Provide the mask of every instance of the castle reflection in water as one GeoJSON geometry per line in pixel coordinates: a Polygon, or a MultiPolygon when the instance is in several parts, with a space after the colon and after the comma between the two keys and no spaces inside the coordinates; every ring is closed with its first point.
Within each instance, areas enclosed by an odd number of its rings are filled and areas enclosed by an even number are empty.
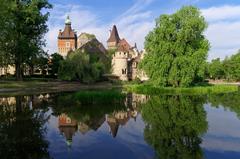
{"type": "MultiPolygon", "coordinates": [[[[58,123],[57,122],[60,133],[65,137],[67,145],[70,146],[72,142],[73,136],[78,132],[84,135],[91,131],[96,131],[106,122],[108,126],[109,132],[114,138],[116,137],[119,129],[124,127],[130,119],[136,120],[138,113],[140,105],[146,102],[149,98],[149,96],[130,93],[128,93],[125,98],[123,102],[125,108],[120,110],[114,110],[105,114],[101,114],[100,117],[93,117],[85,121],[79,120],[73,117],[66,111],[56,115],[58,123]]],[[[43,94],[39,95],[26,96],[14,97],[0,97],[0,104],[6,111],[15,112],[17,111],[18,100],[22,101],[21,102],[21,106],[30,110],[41,109],[43,105],[47,106],[53,101],[56,96],[53,96],[49,94],[43,94]]],[[[86,112],[82,112],[83,115],[86,112]]],[[[53,113],[54,115],[54,110],[53,113]]]]}
{"type": "Polygon", "coordinates": [[[105,123],[103,122],[107,122],[110,134],[115,138],[117,135],[118,131],[120,127],[123,128],[127,123],[130,119],[132,119],[136,120],[136,119],[138,115],[138,111],[141,104],[145,103],[148,99],[149,97],[145,95],[142,95],[129,93],[126,97],[124,104],[126,108],[126,110],[114,111],[110,114],[106,114],[103,116],[99,118],[94,118],[86,122],[80,121],[76,119],[70,117],[67,113],[63,113],[58,116],[58,126],[61,133],[66,139],[68,145],[70,146],[72,142],[73,137],[78,130],[82,135],[88,134],[87,133],[92,130],[96,131],[105,123]]]}

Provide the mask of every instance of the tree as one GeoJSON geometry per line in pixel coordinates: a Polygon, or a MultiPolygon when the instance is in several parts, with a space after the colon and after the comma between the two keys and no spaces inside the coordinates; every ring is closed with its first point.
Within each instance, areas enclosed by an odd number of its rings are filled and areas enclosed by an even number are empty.
{"type": "Polygon", "coordinates": [[[51,55],[51,63],[49,65],[52,71],[52,75],[56,75],[58,72],[60,65],[60,63],[64,60],[62,56],[60,54],[56,53],[55,53],[51,55]]]}
{"type": "Polygon", "coordinates": [[[140,68],[144,69],[150,80],[154,85],[163,86],[186,87],[199,80],[203,80],[204,74],[204,67],[206,63],[207,53],[209,49],[209,42],[204,37],[203,33],[207,26],[203,16],[201,16],[199,9],[191,6],[186,6],[181,9],[175,13],[171,15],[161,15],[156,21],[156,28],[147,35],[145,43],[145,48],[147,53],[140,65],[140,68]]]}
{"type": "Polygon", "coordinates": [[[42,9],[47,9],[52,7],[48,2],[48,0],[14,0],[10,1],[4,0],[0,0],[0,3],[6,5],[0,13],[0,17],[7,15],[0,24],[1,33],[2,37],[0,40],[1,51],[0,52],[1,56],[7,61],[7,65],[14,65],[16,70],[16,80],[22,80],[24,63],[26,63],[31,57],[45,53],[44,52],[41,47],[46,43],[43,39],[43,35],[47,32],[47,27],[46,22],[48,19],[49,13],[42,12],[42,9]]]}
{"type": "Polygon", "coordinates": [[[101,79],[102,75],[105,73],[106,69],[104,62],[102,61],[100,57],[97,56],[97,54],[95,54],[83,52],[81,50],[77,50],[74,52],[70,53],[66,60],[62,61],[59,68],[59,72],[58,75],[60,79],[65,80],[78,80],[84,83],[92,83],[97,81],[101,79]]]}
{"type": "Polygon", "coordinates": [[[216,58],[218,59],[213,59],[209,65],[208,71],[210,78],[215,79],[223,79],[224,77],[224,70],[222,62],[221,63],[220,58],[216,58]]]}
{"type": "Polygon", "coordinates": [[[240,50],[237,54],[233,55],[229,58],[225,58],[223,62],[224,71],[226,76],[226,79],[229,80],[240,81],[240,50]]]}

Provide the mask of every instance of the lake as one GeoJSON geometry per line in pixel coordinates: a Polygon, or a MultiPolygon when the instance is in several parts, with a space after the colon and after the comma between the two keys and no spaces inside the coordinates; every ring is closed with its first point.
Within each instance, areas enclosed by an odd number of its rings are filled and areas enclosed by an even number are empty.
{"type": "Polygon", "coordinates": [[[87,91],[67,93],[46,94],[19,96],[4,96],[0,97],[0,153],[1,159],[45,159],[49,158],[58,159],[93,159],[97,158],[112,159],[179,159],[240,159],[240,93],[235,93],[212,95],[189,96],[185,95],[144,95],[124,92],[117,90],[99,90],[97,91],[87,91]]]}

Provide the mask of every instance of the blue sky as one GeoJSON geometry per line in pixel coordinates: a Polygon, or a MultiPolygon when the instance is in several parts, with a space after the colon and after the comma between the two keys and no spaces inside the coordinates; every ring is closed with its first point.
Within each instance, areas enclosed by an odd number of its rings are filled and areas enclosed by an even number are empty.
{"type": "Polygon", "coordinates": [[[105,45],[111,28],[113,24],[117,25],[121,38],[127,39],[132,45],[136,42],[140,49],[144,49],[144,39],[150,30],[152,30],[155,24],[155,19],[162,14],[170,14],[176,11],[184,5],[193,5],[200,8],[209,25],[208,29],[204,33],[211,43],[211,49],[209,53],[209,59],[220,57],[222,59],[226,56],[236,53],[240,47],[240,0],[48,0],[55,6],[50,11],[50,16],[48,24],[49,30],[45,37],[47,42],[46,50],[52,53],[57,51],[57,37],[59,29],[64,29],[64,20],[69,14],[73,25],[72,26],[79,34],[82,32],[94,33],[100,41],[105,45]]]}

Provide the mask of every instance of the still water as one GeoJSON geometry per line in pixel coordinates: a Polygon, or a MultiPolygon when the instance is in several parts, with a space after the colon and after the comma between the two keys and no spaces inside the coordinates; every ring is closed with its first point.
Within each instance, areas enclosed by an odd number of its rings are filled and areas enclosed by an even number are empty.
{"type": "Polygon", "coordinates": [[[86,91],[84,92],[32,95],[28,96],[0,97],[0,159],[43,159],[47,158],[60,159],[157,159],[240,159],[240,93],[204,96],[164,95],[153,96],[128,93],[124,93],[113,91],[86,91]]]}

